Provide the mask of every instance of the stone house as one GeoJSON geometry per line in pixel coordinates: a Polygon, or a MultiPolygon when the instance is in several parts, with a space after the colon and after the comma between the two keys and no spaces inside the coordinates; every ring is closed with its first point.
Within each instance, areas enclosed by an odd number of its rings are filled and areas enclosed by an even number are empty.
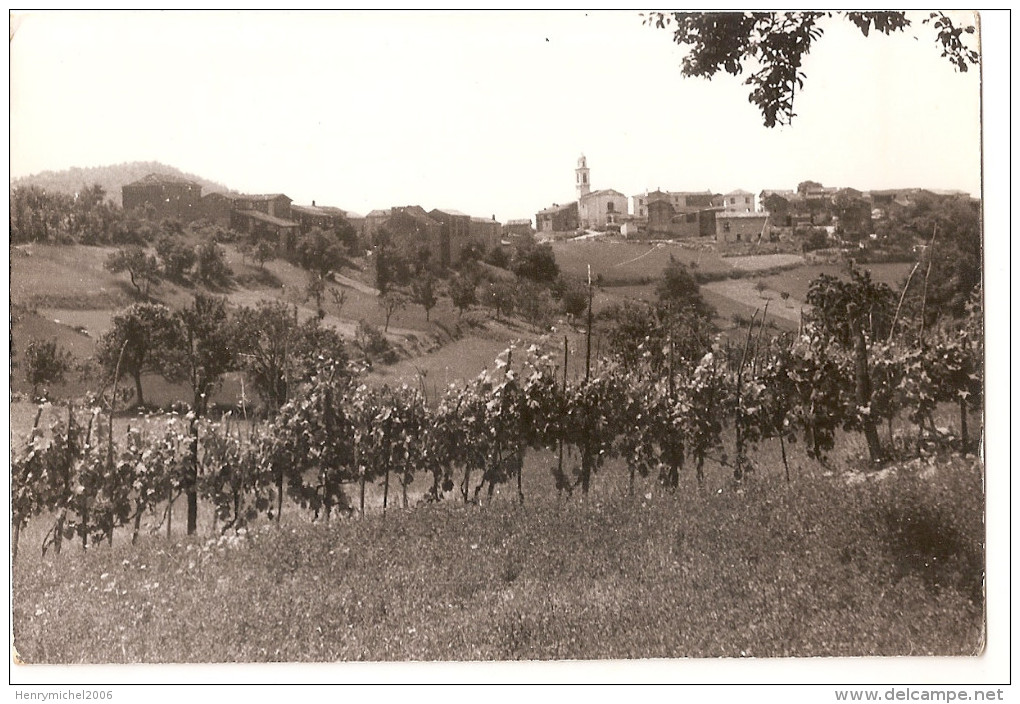
{"type": "Polygon", "coordinates": [[[755,242],[762,236],[767,224],[768,213],[720,211],[715,214],[715,237],[717,242],[727,243],[732,242],[755,242]]]}
{"type": "Polygon", "coordinates": [[[122,186],[122,203],[125,211],[150,207],[158,219],[175,218],[185,223],[201,217],[201,186],[197,183],[181,177],[152,173],[132,183],[122,186]]]}
{"type": "Polygon", "coordinates": [[[537,232],[574,232],[579,228],[578,211],[578,205],[576,201],[564,205],[554,204],[550,207],[537,212],[535,220],[537,232]]]}
{"type": "Polygon", "coordinates": [[[432,209],[427,215],[441,224],[440,259],[441,266],[448,267],[459,260],[461,253],[471,242],[471,217],[459,211],[452,209],[432,209]]]}

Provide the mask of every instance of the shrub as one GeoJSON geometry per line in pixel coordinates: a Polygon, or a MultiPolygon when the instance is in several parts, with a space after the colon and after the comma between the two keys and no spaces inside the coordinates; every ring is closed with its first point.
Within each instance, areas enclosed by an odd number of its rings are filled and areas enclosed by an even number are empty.
{"type": "Polygon", "coordinates": [[[211,240],[199,245],[196,249],[196,266],[195,273],[197,278],[208,286],[223,286],[230,283],[232,276],[232,272],[226,261],[223,249],[211,240]]]}
{"type": "Polygon", "coordinates": [[[54,384],[62,383],[66,373],[71,369],[71,357],[70,353],[58,345],[55,339],[46,341],[36,339],[32,339],[25,348],[25,367],[26,377],[33,390],[33,396],[37,396],[39,388],[54,384]]]}
{"type": "Polygon", "coordinates": [[[397,352],[383,333],[377,327],[362,319],[359,323],[356,333],[356,338],[358,345],[367,359],[371,361],[377,360],[385,364],[394,364],[398,358],[397,352]]]}

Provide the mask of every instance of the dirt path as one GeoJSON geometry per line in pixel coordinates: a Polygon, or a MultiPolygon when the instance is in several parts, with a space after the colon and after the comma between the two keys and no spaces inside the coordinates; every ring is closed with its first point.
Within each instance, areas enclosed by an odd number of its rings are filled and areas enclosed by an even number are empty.
{"type": "Polygon", "coordinates": [[[367,295],[375,296],[379,296],[379,290],[352,278],[334,272],[334,279],[339,285],[354,289],[367,295]]]}
{"type": "Polygon", "coordinates": [[[804,263],[804,258],[796,254],[765,254],[759,255],[732,257],[725,257],[723,260],[735,269],[750,271],[758,271],[782,267],[790,267],[804,263]]]}

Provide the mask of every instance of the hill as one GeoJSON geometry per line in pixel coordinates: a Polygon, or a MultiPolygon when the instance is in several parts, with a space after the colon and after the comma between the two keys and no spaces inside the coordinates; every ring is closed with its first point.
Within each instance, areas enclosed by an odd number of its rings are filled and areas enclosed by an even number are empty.
{"type": "Polygon", "coordinates": [[[159,162],[135,162],[88,168],[74,167],[61,171],[48,171],[12,180],[11,187],[36,186],[52,192],[59,192],[73,194],[79,191],[83,185],[99,184],[107,192],[107,198],[116,204],[121,205],[122,187],[152,173],[181,177],[197,182],[202,186],[203,195],[212,192],[225,192],[231,190],[225,185],[210,181],[159,162]]]}

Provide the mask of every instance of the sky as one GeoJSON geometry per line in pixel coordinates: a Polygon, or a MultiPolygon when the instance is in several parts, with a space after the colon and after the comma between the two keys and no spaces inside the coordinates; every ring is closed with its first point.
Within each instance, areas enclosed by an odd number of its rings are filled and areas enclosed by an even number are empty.
{"type": "Polygon", "coordinates": [[[932,30],[917,23],[902,34],[866,38],[842,19],[831,21],[803,64],[807,84],[798,92],[793,125],[768,130],[740,78],[685,79],[679,71],[684,52],[666,31],[645,27],[637,12],[164,12],[22,13],[11,20],[11,178],[47,171],[154,159],[246,193],[285,192],[295,203],[332,205],[358,212],[406,204],[448,208],[500,220],[530,217],[539,209],[575,199],[574,171],[579,155],[586,154],[593,188],[613,188],[629,196],[651,189],[677,190],[794,189],[803,179],[859,189],[917,187],[981,192],[979,70],[959,74],[939,53],[932,30]]]}

